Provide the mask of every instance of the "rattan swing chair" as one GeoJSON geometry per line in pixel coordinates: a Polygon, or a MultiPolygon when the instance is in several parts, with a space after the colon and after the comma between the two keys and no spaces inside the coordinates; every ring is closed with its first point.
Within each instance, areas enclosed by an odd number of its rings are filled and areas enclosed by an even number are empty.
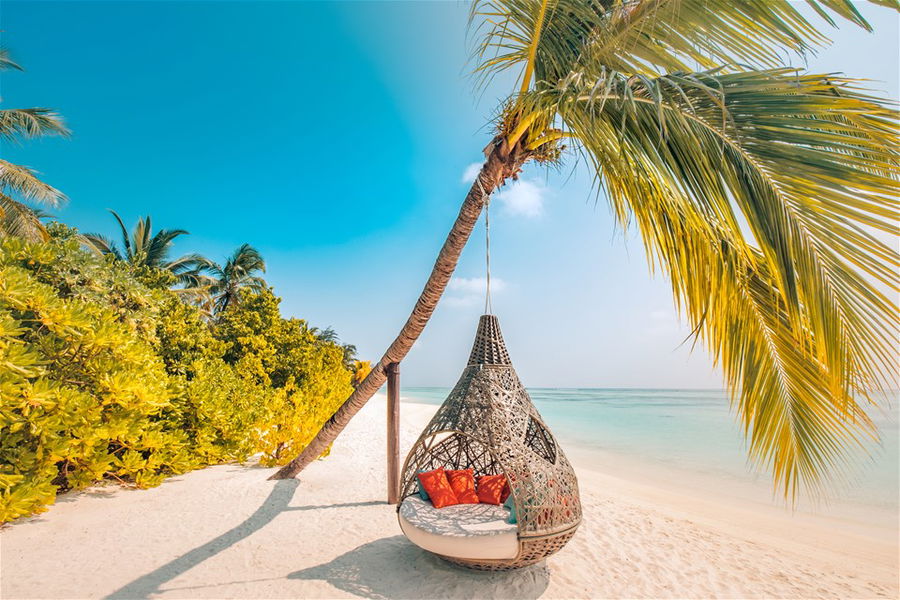
{"type": "Polygon", "coordinates": [[[533,564],[560,550],[574,534],[583,517],[576,476],[573,469],[537,411],[513,368],[501,334],[497,317],[488,314],[481,316],[469,361],[456,385],[411,449],[403,468],[398,516],[402,530],[411,541],[453,563],[480,570],[510,570],[533,564]],[[508,479],[518,522],[504,530],[507,509],[483,504],[453,506],[437,510],[419,498],[417,473],[440,467],[451,469],[473,469],[476,475],[504,474],[508,479]]]}

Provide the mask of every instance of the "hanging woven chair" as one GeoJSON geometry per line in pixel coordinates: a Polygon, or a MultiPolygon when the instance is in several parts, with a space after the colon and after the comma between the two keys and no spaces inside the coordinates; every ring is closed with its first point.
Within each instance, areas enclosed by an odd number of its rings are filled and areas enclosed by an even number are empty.
{"type": "Polygon", "coordinates": [[[512,366],[495,315],[482,315],[469,361],[458,382],[410,451],[403,468],[398,516],[402,530],[411,541],[451,562],[471,568],[486,570],[507,570],[526,566],[539,561],[561,549],[573,535],[582,518],[577,480],[573,469],[535,408],[512,366]],[[462,504],[437,510],[418,496],[418,472],[439,468],[451,469],[473,469],[475,475],[504,474],[508,479],[515,508],[516,525],[507,524],[508,510],[502,506],[462,504]]]}

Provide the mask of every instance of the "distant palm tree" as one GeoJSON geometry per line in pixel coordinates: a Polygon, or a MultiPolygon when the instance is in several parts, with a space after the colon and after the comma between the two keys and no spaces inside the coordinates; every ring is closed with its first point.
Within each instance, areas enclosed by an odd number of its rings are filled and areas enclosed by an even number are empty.
{"type": "Polygon", "coordinates": [[[185,229],[161,230],[154,234],[150,216],[140,218],[130,234],[119,214],[110,210],[120,228],[121,249],[109,238],[99,234],[84,234],[83,238],[87,246],[99,254],[112,256],[135,267],[149,267],[167,271],[176,276],[178,284],[193,290],[200,284],[197,275],[198,270],[213,265],[209,260],[198,254],[188,254],[176,259],[170,259],[171,246],[174,239],[188,233],[185,229]]]}
{"type": "MultiPolygon", "coordinates": [[[[41,221],[43,213],[39,213],[28,203],[35,203],[52,207],[58,206],[66,199],[62,192],[41,181],[33,169],[0,159],[0,238],[7,236],[19,237],[32,241],[47,240],[47,233],[41,221]]],[[[18,143],[25,139],[49,135],[68,136],[69,132],[58,115],[48,108],[31,108],[27,109],[0,109],[0,141],[18,143]]],[[[8,51],[0,48],[0,71],[24,70],[9,57],[8,51]]]]}
{"type": "Polygon", "coordinates": [[[318,341],[325,343],[330,343],[337,344],[339,341],[339,337],[336,331],[331,327],[327,327],[322,330],[316,327],[309,328],[309,332],[316,337],[318,341]]]}
{"type": "Polygon", "coordinates": [[[358,348],[353,344],[346,343],[348,344],[341,344],[341,348],[343,353],[343,363],[346,369],[351,369],[358,361],[358,348]]]}
{"type": "Polygon", "coordinates": [[[353,370],[355,364],[359,362],[357,354],[358,350],[355,345],[347,343],[341,345],[339,336],[335,330],[330,326],[321,330],[316,327],[309,328],[308,331],[316,338],[319,343],[336,345],[341,348],[343,355],[342,360],[345,368],[349,370],[353,370]]]}
{"type": "MultiPolygon", "coordinates": [[[[301,454],[274,476],[291,478],[323,452],[385,380],[387,366],[404,358],[429,321],[489,195],[533,161],[555,165],[571,144],[602,191],[620,225],[637,227],[652,266],[670,278],[675,302],[723,370],[753,459],[770,470],[785,496],[795,498],[801,486],[814,490],[859,446],[878,435],[863,406],[878,401],[870,392],[894,383],[899,319],[895,304],[882,290],[900,290],[896,240],[898,205],[899,166],[896,104],[871,96],[853,80],[782,67],[786,52],[804,53],[828,41],[790,0],[477,0],[470,15],[477,39],[474,70],[483,86],[499,73],[516,75],[518,81],[494,114],[495,136],[484,150],[486,161],[466,197],[412,314],[378,363],[301,454]]],[[[871,29],[851,0],[807,0],[813,11],[828,22],[837,16],[871,29]]],[[[872,0],[897,10],[898,0],[872,0]]]]}
{"type": "Polygon", "coordinates": [[[194,275],[204,286],[210,298],[212,313],[218,314],[239,303],[241,291],[245,289],[255,292],[260,292],[266,288],[266,281],[258,275],[265,272],[265,264],[264,260],[258,251],[250,245],[245,243],[236,249],[232,255],[228,257],[224,266],[214,262],[209,261],[198,269],[194,271],[194,275]]]}

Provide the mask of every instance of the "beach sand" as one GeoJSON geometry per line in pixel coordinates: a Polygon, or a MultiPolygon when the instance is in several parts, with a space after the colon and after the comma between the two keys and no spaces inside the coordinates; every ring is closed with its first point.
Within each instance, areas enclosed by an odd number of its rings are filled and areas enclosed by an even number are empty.
{"type": "MultiPolygon", "coordinates": [[[[110,486],[62,496],[47,513],[7,526],[0,534],[0,597],[5,598],[421,598],[813,598],[898,597],[897,530],[874,532],[849,520],[789,514],[786,510],[667,489],[640,472],[611,473],[572,454],[582,492],[584,523],[567,547],[543,563],[516,572],[484,573],[457,568],[413,546],[400,533],[394,508],[386,504],[384,396],[378,396],[352,421],[327,459],[315,462],[294,481],[266,481],[273,469],[236,465],[217,466],[175,477],[152,490],[132,490],[110,486]]],[[[405,454],[436,406],[402,404],[401,452],[405,454]]]]}

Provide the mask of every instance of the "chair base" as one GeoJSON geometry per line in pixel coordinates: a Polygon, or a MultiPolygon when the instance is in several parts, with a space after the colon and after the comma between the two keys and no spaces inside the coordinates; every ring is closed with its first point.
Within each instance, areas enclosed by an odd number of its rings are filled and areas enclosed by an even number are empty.
{"type": "Polygon", "coordinates": [[[520,541],[520,549],[516,558],[499,560],[470,560],[439,555],[443,559],[456,565],[475,570],[488,571],[504,571],[513,570],[529,566],[537,563],[557,552],[565,546],[575,533],[575,528],[556,535],[537,539],[525,539],[520,541]]]}

